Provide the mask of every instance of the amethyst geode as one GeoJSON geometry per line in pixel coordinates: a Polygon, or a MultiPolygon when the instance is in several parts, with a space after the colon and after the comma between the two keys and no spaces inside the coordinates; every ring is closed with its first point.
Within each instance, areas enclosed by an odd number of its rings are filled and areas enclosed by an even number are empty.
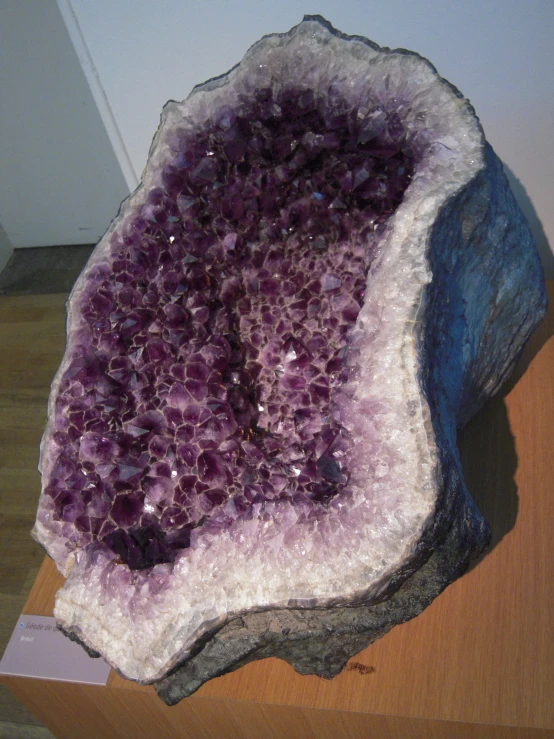
{"type": "Polygon", "coordinates": [[[140,187],[124,204],[81,276],[68,302],[68,348],[53,385],[41,456],[43,488],[34,534],[69,578],[57,597],[55,614],[61,627],[133,680],[156,683],[165,701],[175,702],[209,678],[257,658],[276,654],[303,672],[333,676],[348,658],[395,624],[417,615],[487,544],[489,530],[464,488],[455,434],[506,377],[545,308],[543,276],[530,233],[469,103],[416,54],[379,48],[362,38],[342,36],[319,17],[310,17],[287,33],[263,38],[230,73],[196,88],[183,104],[167,103],[140,187]]]}

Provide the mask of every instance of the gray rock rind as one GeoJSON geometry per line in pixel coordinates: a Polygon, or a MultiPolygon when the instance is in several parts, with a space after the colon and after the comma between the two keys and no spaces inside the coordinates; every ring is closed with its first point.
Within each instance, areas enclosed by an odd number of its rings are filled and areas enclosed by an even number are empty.
{"type": "Polygon", "coordinates": [[[472,500],[464,483],[455,435],[508,377],[532,331],[545,315],[546,301],[543,273],[529,228],[510,190],[502,166],[489,145],[485,143],[485,167],[442,208],[430,234],[428,259],[434,276],[424,295],[424,315],[419,341],[421,360],[420,383],[431,410],[443,475],[434,519],[418,546],[416,555],[381,595],[378,602],[325,609],[281,609],[249,614],[229,620],[220,630],[207,636],[194,654],[155,685],[158,695],[170,706],[196,691],[207,680],[238,668],[251,661],[276,656],[289,662],[299,673],[331,678],[341,671],[347,660],[398,624],[417,616],[487,548],[490,536],[488,527],[472,500]]]}
{"type": "MultiPolygon", "coordinates": [[[[457,522],[424,565],[411,576],[392,596],[377,604],[351,607],[338,607],[327,610],[309,610],[291,609],[251,614],[232,620],[208,641],[200,653],[177,668],[172,674],[155,684],[159,696],[170,706],[193,693],[207,680],[239,668],[251,661],[268,657],[278,657],[290,663],[297,672],[304,675],[313,674],[329,679],[338,674],[351,657],[388,632],[393,626],[406,621],[420,614],[444,588],[464,572],[473,556],[482,551],[488,545],[488,532],[485,526],[480,532],[469,533],[463,522],[457,522]]],[[[471,518],[470,511],[465,511],[465,518],[471,518]]]]}

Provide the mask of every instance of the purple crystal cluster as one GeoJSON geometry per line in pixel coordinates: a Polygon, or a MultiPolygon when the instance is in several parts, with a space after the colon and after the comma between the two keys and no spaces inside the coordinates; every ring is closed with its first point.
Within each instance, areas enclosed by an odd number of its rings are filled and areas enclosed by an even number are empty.
{"type": "Polygon", "coordinates": [[[223,106],[191,130],[175,129],[168,140],[171,156],[131,220],[111,233],[109,256],[93,266],[75,307],[80,317],[56,399],[51,470],[45,489],[46,510],[61,525],[68,549],[80,549],[95,541],[102,542],[133,570],[173,561],[178,551],[188,548],[193,528],[223,526],[231,519],[249,516],[253,503],[282,498],[311,505],[314,515],[349,484],[348,456],[353,441],[332,410],[350,371],[346,363],[350,333],[363,302],[366,278],[376,244],[412,177],[414,163],[399,116],[379,108],[351,108],[333,85],[318,93],[300,86],[258,90],[235,107],[223,106]]]}

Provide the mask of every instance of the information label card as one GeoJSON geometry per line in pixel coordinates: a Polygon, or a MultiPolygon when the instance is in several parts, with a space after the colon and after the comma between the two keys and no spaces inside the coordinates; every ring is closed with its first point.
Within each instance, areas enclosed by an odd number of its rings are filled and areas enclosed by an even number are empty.
{"type": "Polygon", "coordinates": [[[91,658],[83,648],[65,636],[57,629],[55,617],[21,615],[8,644],[0,665],[0,674],[100,685],[106,685],[111,667],[101,658],[91,658]]]}

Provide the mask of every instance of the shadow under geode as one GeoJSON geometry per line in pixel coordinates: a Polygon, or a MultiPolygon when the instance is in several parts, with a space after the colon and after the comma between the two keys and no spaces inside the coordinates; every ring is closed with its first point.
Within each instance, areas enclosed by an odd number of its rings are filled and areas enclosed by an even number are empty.
{"type": "Polygon", "coordinates": [[[517,458],[514,439],[510,429],[505,401],[500,395],[489,400],[482,411],[458,434],[458,444],[465,481],[472,498],[491,528],[491,542],[488,550],[470,565],[469,570],[473,569],[502,539],[514,527],[518,511],[518,492],[514,477],[517,469],[517,458]]]}
{"type": "Polygon", "coordinates": [[[549,306],[545,319],[531,337],[512,375],[496,396],[488,401],[482,410],[458,435],[458,445],[465,480],[470,494],[491,528],[491,544],[487,551],[470,565],[470,571],[493,549],[514,526],[518,511],[518,492],[514,477],[518,464],[514,439],[510,427],[504,398],[509,394],[528,368],[533,359],[544,345],[554,334],[554,282],[548,282],[547,287],[549,306]]]}

